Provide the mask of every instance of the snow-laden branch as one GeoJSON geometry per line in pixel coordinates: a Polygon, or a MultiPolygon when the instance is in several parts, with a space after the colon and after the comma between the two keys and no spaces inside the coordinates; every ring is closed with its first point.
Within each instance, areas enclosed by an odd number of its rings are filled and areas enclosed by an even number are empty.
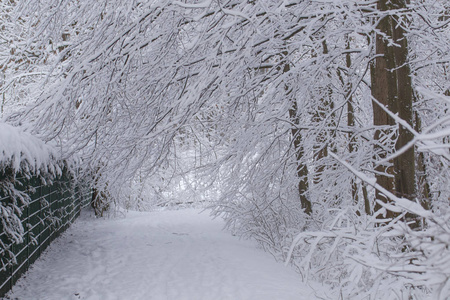
{"type": "Polygon", "coordinates": [[[424,209],[419,203],[409,199],[397,197],[392,193],[376,183],[376,179],[368,177],[367,175],[357,170],[353,167],[347,162],[341,159],[334,153],[330,151],[329,155],[332,157],[360,179],[368,184],[382,193],[388,198],[393,201],[393,204],[385,203],[379,201],[379,203],[387,209],[396,212],[402,212],[403,210],[427,219],[439,225],[444,229],[450,233],[450,228],[448,224],[443,220],[438,217],[431,211],[424,209]]]}
{"type": "Polygon", "coordinates": [[[175,1],[173,4],[177,5],[184,8],[194,9],[203,8],[207,8],[211,6],[212,0],[207,0],[202,2],[196,3],[184,3],[179,1],[175,1]]]}
{"type": "Polygon", "coordinates": [[[404,127],[414,135],[414,138],[410,141],[404,146],[385,158],[380,160],[375,163],[380,164],[385,164],[394,159],[398,157],[404,153],[409,149],[417,144],[421,142],[425,145],[427,150],[437,155],[441,156],[450,161],[450,153],[442,151],[438,151],[438,149],[447,147],[444,145],[440,145],[428,140],[439,138],[437,137],[443,137],[450,136],[450,127],[442,130],[437,133],[428,133],[431,129],[443,124],[446,124],[449,120],[449,118],[445,118],[437,120],[434,124],[430,125],[422,134],[418,133],[414,128],[396,114],[395,114],[387,108],[376,99],[372,96],[372,101],[378,105],[382,109],[393,119],[399,124],[404,127]]]}

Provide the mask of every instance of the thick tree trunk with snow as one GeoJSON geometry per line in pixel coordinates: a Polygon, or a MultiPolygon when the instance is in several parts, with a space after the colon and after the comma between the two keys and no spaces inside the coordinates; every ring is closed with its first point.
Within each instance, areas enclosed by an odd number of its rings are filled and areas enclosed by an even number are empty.
{"type": "MultiPolygon", "coordinates": [[[[372,71],[372,96],[382,105],[397,115],[413,127],[412,98],[412,90],[409,65],[407,61],[408,53],[408,45],[404,30],[401,26],[401,17],[388,15],[381,19],[377,28],[380,32],[376,37],[376,52],[377,56],[372,71]]],[[[410,148],[392,160],[391,164],[393,167],[380,165],[376,166],[376,171],[386,173],[386,175],[377,174],[377,182],[383,187],[398,196],[412,199],[416,196],[415,171],[415,155],[414,146],[410,148]]],[[[395,121],[380,107],[374,103],[373,107],[374,125],[395,125],[395,121]]],[[[395,150],[399,151],[413,139],[413,134],[403,126],[399,125],[395,150]]],[[[380,0],[377,5],[380,12],[398,9],[406,8],[406,1],[402,0],[392,1],[380,0]]],[[[376,151],[380,152],[380,157],[385,156],[381,139],[382,132],[378,130],[375,134],[375,139],[378,143],[376,151]]],[[[384,202],[389,201],[378,191],[375,198],[384,202]]],[[[388,212],[387,218],[395,216],[393,212],[388,212]]],[[[378,204],[375,204],[375,211],[382,207],[378,204]]]]}
{"type": "MultiPolygon", "coordinates": [[[[381,105],[388,106],[389,95],[388,92],[388,83],[389,79],[386,60],[385,56],[387,55],[387,44],[381,35],[376,35],[375,48],[377,57],[375,59],[371,71],[371,79],[372,95],[381,105]]],[[[378,165],[374,168],[377,171],[376,176],[377,183],[388,191],[394,191],[394,183],[393,178],[389,175],[393,175],[393,168],[389,165],[378,165]]],[[[373,121],[375,126],[390,125],[391,121],[387,113],[375,103],[373,103],[373,121]]],[[[384,133],[380,130],[376,130],[374,137],[375,141],[380,141],[375,146],[375,153],[377,153],[380,158],[386,157],[386,153],[383,150],[381,142],[381,138],[384,133]]],[[[385,18],[379,22],[378,29],[382,32],[387,31],[388,25],[388,20],[385,18]]],[[[389,200],[377,190],[376,195],[376,199],[386,202],[389,200]]],[[[375,212],[382,207],[379,204],[375,202],[375,212]]],[[[388,213],[388,217],[392,217],[390,213],[388,213]]]]}
{"type": "MultiPolygon", "coordinates": [[[[411,79],[410,75],[411,73],[408,61],[408,46],[407,39],[399,18],[392,18],[390,23],[392,30],[392,34],[395,44],[400,46],[394,47],[395,73],[397,81],[397,87],[398,95],[396,100],[399,117],[404,120],[413,128],[413,96],[411,79]]],[[[396,169],[395,183],[397,195],[405,198],[412,199],[416,196],[415,173],[415,152],[414,147],[410,147],[407,151],[395,159],[396,169]]],[[[413,133],[400,124],[399,129],[398,138],[396,146],[396,150],[400,150],[404,147],[414,138],[413,133]]],[[[406,1],[402,0],[392,1],[394,9],[401,9],[406,8],[406,1]]]]}

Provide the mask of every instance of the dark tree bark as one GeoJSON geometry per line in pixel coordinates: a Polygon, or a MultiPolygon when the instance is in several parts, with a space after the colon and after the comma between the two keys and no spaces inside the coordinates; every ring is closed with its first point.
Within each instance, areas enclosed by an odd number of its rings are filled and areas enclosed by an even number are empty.
{"type": "MultiPolygon", "coordinates": [[[[406,35],[401,23],[400,17],[392,18],[390,23],[394,42],[400,46],[392,47],[394,51],[394,71],[397,81],[397,98],[394,97],[394,100],[397,104],[397,112],[399,117],[407,122],[413,128],[413,97],[412,84],[410,75],[411,73],[408,61],[408,45],[406,35]]],[[[415,151],[414,147],[410,147],[407,151],[395,159],[396,168],[395,179],[395,189],[398,196],[410,199],[414,199],[416,195],[415,173],[415,151]]],[[[414,138],[413,133],[400,124],[396,146],[396,150],[400,150],[410,142],[414,138]]],[[[390,0],[395,9],[405,9],[407,4],[405,0],[390,0]]]]}
{"type": "MultiPolygon", "coordinates": [[[[301,131],[297,128],[292,128],[291,132],[296,155],[297,166],[298,186],[298,191],[300,199],[301,206],[306,214],[311,215],[312,213],[312,205],[310,200],[308,199],[307,192],[309,188],[308,177],[308,170],[306,165],[302,161],[304,156],[304,152],[302,144],[302,140],[301,131]]],[[[295,125],[299,125],[299,121],[297,113],[298,112],[297,103],[293,102],[291,110],[290,108],[289,113],[291,120],[295,125]]]]}
{"type": "MultiPolygon", "coordinates": [[[[375,42],[375,54],[377,55],[371,67],[371,89],[372,95],[381,105],[388,106],[389,97],[388,90],[388,77],[387,64],[385,56],[387,53],[387,45],[382,36],[377,34],[375,42]]],[[[376,176],[377,183],[388,191],[394,191],[394,179],[389,175],[393,175],[393,169],[390,162],[388,165],[378,165],[374,168],[377,171],[376,176]]],[[[380,107],[377,104],[373,103],[373,121],[375,126],[391,125],[392,122],[386,112],[380,107]]],[[[386,154],[383,149],[381,142],[378,142],[375,146],[375,152],[378,157],[385,158],[386,154]]],[[[378,29],[382,32],[386,32],[388,29],[388,20],[386,17],[379,22],[378,29]]],[[[375,198],[383,202],[387,202],[388,200],[383,194],[376,190],[375,198]]],[[[376,130],[374,136],[374,141],[380,141],[384,132],[380,130],[376,130]]],[[[375,212],[381,208],[380,204],[376,203],[374,208],[375,212]]],[[[393,217],[392,213],[388,212],[387,217],[389,218],[393,217]]],[[[377,6],[381,6],[380,2],[377,6]]]]}
{"type": "MultiPolygon", "coordinates": [[[[353,103],[352,86],[350,79],[348,79],[345,83],[342,79],[342,82],[345,86],[345,93],[347,100],[347,124],[348,128],[353,128],[355,125],[355,115],[353,103]]],[[[355,180],[356,179],[352,179],[351,183],[352,199],[356,206],[359,202],[358,190],[358,186],[355,180]]],[[[348,142],[348,150],[350,154],[356,151],[355,138],[353,137],[353,133],[349,132],[348,137],[349,141],[348,142]]],[[[352,65],[351,58],[351,54],[347,52],[346,57],[346,65],[349,71],[352,65]]],[[[350,48],[350,41],[347,35],[346,48],[348,51],[350,48]]]]}
{"type": "MultiPolygon", "coordinates": [[[[308,175],[308,170],[306,164],[303,163],[304,149],[302,143],[302,137],[300,129],[297,127],[293,127],[291,130],[297,165],[298,187],[297,185],[300,201],[300,203],[302,208],[306,214],[311,215],[312,213],[312,204],[308,197],[307,193],[309,188],[308,175]]],[[[291,105],[291,107],[289,110],[289,116],[291,121],[294,125],[298,126],[300,122],[298,114],[298,107],[294,98],[291,105]]],[[[285,85],[285,88],[287,99],[291,93],[291,88],[287,85],[285,85]]],[[[289,64],[287,62],[284,66],[283,72],[285,73],[289,72],[290,68],[289,64]]]]}
{"type": "MultiPolygon", "coordinates": [[[[431,205],[430,201],[431,195],[430,187],[427,176],[427,171],[425,161],[425,156],[423,152],[418,152],[416,156],[416,165],[417,187],[418,191],[417,193],[417,197],[421,205],[426,209],[430,209],[431,205]]],[[[416,132],[420,132],[422,127],[420,118],[417,112],[415,112],[415,128],[416,132]]],[[[417,100],[413,97],[414,101],[417,100]]]]}
{"type": "MultiPolygon", "coordinates": [[[[317,164],[314,171],[313,183],[317,184],[321,182],[323,173],[326,171],[326,166],[320,161],[324,158],[328,157],[329,150],[333,151],[333,143],[331,142],[334,137],[335,133],[323,130],[316,135],[316,144],[314,147],[314,158],[317,164]]],[[[333,93],[332,88],[329,83],[322,88],[327,92],[320,99],[318,107],[315,110],[313,121],[318,124],[322,124],[329,117],[327,127],[332,128],[336,126],[336,123],[334,115],[328,116],[334,110],[334,104],[332,99],[333,93]]],[[[327,43],[324,39],[322,42],[322,52],[325,56],[329,53],[327,43]]],[[[331,77],[329,73],[327,73],[327,77],[331,82],[331,77]]]]}
{"type": "MultiPolygon", "coordinates": [[[[384,106],[413,127],[412,88],[409,65],[407,60],[408,54],[408,46],[405,32],[402,26],[400,17],[387,14],[379,23],[377,28],[381,34],[376,34],[376,52],[377,56],[372,67],[372,96],[384,106]]],[[[384,166],[380,165],[376,166],[377,176],[377,183],[389,191],[400,197],[412,199],[416,196],[415,169],[415,151],[413,146],[397,157],[388,165],[384,166]]],[[[375,103],[373,107],[374,125],[395,125],[395,121],[381,108],[375,103]]],[[[377,6],[380,12],[406,8],[406,0],[379,0],[377,6]]],[[[395,150],[400,150],[413,139],[413,134],[403,126],[399,125],[395,150]]],[[[374,139],[379,142],[375,150],[381,158],[386,156],[380,139],[382,132],[377,129],[374,139]]],[[[390,201],[378,191],[375,198],[384,202],[390,201]]],[[[388,211],[387,218],[396,217],[395,213],[388,211]]],[[[375,203],[375,210],[381,209],[381,204],[375,203]]]]}

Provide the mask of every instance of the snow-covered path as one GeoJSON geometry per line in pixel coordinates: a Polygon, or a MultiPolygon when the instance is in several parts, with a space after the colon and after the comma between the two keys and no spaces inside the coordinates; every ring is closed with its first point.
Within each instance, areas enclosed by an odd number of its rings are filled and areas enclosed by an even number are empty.
{"type": "Polygon", "coordinates": [[[29,271],[26,276],[19,281],[9,295],[9,299],[32,300],[54,299],[59,300],[93,299],[106,300],[110,299],[131,300],[147,299],[164,300],[207,300],[228,299],[232,300],[247,299],[261,300],[316,299],[314,291],[302,283],[298,274],[281,264],[275,262],[271,256],[256,248],[253,243],[239,239],[222,230],[223,224],[222,220],[211,220],[206,212],[200,214],[199,210],[190,209],[186,210],[143,213],[131,212],[124,218],[106,219],[80,218],[62,237],[55,241],[29,271]]]}

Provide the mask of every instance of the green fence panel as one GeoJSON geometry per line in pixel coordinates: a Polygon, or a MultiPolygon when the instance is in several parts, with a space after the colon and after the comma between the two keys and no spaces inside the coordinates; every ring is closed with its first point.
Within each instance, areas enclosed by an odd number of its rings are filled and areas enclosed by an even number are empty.
{"type": "MultiPolygon", "coordinates": [[[[71,225],[70,224],[80,215],[81,209],[89,204],[92,196],[91,191],[88,184],[76,184],[69,174],[64,170],[62,175],[51,183],[44,184],[39,178],[34,177],[29,179],[16,176],[17,182],[15,188],[28,194],[30,198],[28,205],[22,207],[21,223],[24,229],[23,242],[19,244],[15,244],[10,240],[0,224],[0,297],[3,297],[20,277],[41,254],[52,241],[71,225]]],[[[5,204],[12,200],[0,192],[0,201],[5,204]]],[[[0,171],[0,180],[6,180],[6,178],[0,171]]]]}

